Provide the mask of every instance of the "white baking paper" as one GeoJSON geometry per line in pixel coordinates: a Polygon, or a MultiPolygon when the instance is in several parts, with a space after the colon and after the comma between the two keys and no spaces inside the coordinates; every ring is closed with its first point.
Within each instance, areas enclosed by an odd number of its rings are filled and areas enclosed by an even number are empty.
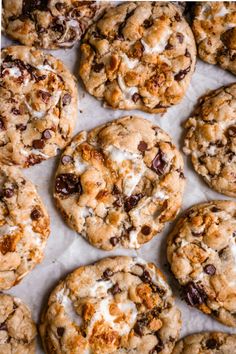
{"type": "MultiPolygon", "coordinates": [[[[11,289],[8,293],[20,297],[32,310],[34,320],[38,323],[42,309],[50,293],[57,283],[69,273],[79,266],[89,264],[107,256],[124,255],[139,256],[158,265],[167,278],[176,297],[176,302],[182,313],[182,326],[181,337],[188,334],[206,330],[219,330],[236,333],[236,331],[219,323],[196,309],[190,307],[181,300],[176,287],[176,282],[168,270],[166,258],[166,238],[169,231],[174,226],[174,222],[166,226],[163,232],[138,250],[128,250],[120,249],[109,252],[96,249],[88,243],[79,235],[68,227],[63,220],[59,212],[55,207],[52,195],[53,183],[52,183],[58,162],[58,156],[26,170],[24,174],[34,182],[49,212],[51,220],[51,234],[48,241],[43,262],[22,280],[20,284],[11,289]]],[[[96,126],[126,115],[137,115],[149,119],[169,133],[181,151],[184,133],[182,124],[191,113],[198,98],[209,90],[215,89],[235,81],[235,76],[217,67],[198,60],[195,72],[185,97],[180,104],[174,106],[163,116],[135,111],[126,111],[103,108],[101,103],[84,91],[82,83],[78,83],[79,89],[78,117],[74,135],[82,130],[88,130],[96,126]]],[[[194,204],[214,199],[230,199],[211,190],[194,171],[190,162],[184,156],[185,166],[185,174],[187,179],[182,208],[184,210],[194,204]]],[[[49,51],[56,57],[62,60],[77,77],[78,61],[78,46],[72,49],[49,51]]],[[[2,48],[16,43],[2,36],[2,48]]],[[[39,339],[37,345],[37,354],[43,352],[39,339]]]]}

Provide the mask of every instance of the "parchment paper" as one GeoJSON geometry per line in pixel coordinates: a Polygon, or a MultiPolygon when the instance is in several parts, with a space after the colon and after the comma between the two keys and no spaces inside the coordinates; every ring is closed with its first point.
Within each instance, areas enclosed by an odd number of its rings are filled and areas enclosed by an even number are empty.
{"type": "MultiPolygon", "coordinates": [[[[84,239],[69,228],[62,219],[60,213],[55,207],[52,195],[52,182],[59,158],[55,157],[38,165],[31,167],[23,172],[35,184],[49,212],[51,220],[51,234],[48,241],[43,262],[24,278],[20,284],[7,292],[19,297],[31,308],[34,320],[38,323],[42,309],[51,291],[62,278],[79,266],[89,264],[107,256],[122,255],[138,256],[157,264],[166,276],[176,297],[176,302],[182,313],[182,327],[181,336],[192,333],[207,330],[219,330],[236,333],[236,331],[220,324],[209,316],[205,315],[196,309],[190,307],[181,300],[174,277],[169,272],[166,259],[166,237],[170,229],[174,226],[174,222],[168,224],[162,233],[136,251],[120,249],[109,252],[99,250],[93,247],[84,239]]],[[[185,97],[180,104],[174,106],[163,116],[135,111],[125,111],[103,108],[101,103],[84,91],[82,84],[78,82],[79,88],[78,118],[74,135],[80,131],[90,129],[101,124],[126,115],[135,114],[153,121],[170,134],[178,148],[182,150],[184,131],[181,125],[191,113],[198,98],[209,90],[234,82],[236,78],[231,74],[221,69],[198,60],[195,72],[185,97]]],[[[187,179],[182,208],[184,210],[194,204],[214,199],[230,199],[211,190],[194,171],[189,160],[184,157],[185,165],[185,174],[187,179]]],[[[77,77],[78,61],[78,46],[72,49],[49,51],[56,57],[62,60],[77,77]]],[[[2,36],[2,48],[16,43],[2,36]]],[[[44,352],[38,339],[37,348],[37,354],[44,352]]]]}

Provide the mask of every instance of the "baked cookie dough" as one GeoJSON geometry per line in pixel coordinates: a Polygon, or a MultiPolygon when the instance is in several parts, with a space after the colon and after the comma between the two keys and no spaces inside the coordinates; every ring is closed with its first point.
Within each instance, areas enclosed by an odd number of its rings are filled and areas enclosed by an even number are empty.
{"type": "Polygon", "coordinates": [[[56,175],[54,196],[57,204],[69,226],[86,238],[92,245],[107,250],[120,246],[127,248],[139,248],[142,244],[147,242],[163,229],[165,223],[174,219],[181,206],[183,190],[185,182],[182,157],[169,136],[160,128],[154,125],[150,121],[136,117],[128,116],[95,128],[89,132],[83,131],[77,135],[67,147],[62,155],[56,175]]]}
{"type": "Polygon", "coordinates": [[[20,299],[6,294],[0,294],[0,353],[5,354],[35,354],[35,347],[36,327],[32,319],[30,310],[20,299]]]}
{"type": "Polygon", "coordinates": [[[8,289],[16,284],[42,260],[44,250],[49,233],[49,217],[41,200],[33,184],[23,176],[20,170],[13,166],[6,166],[0,165],[0,290],[8,289]]]}
{"type": "Polygon", "coordinates": [[[236,83],[232,85],[215,90],[204,96],[200,99],[198,105],[193,114],[187,121],[185,125],[187,131],[184,143],[184,152],[191,157],[194,168],[197,173],[201,175],[210,187],[219,192],[232,197],[236,197],[236,113],[235,109],[236,105],[236,83]]]}
{"type": "Polygon", "coordinates": [[[98,1],[53,0],[17,0],[11,1],[7,0],[3,0],[2,23],[4,32],[12,38],[19,41],[23,44],[48,49],[66,48],[71,47],[79,40],[85,31],[98,16],[106,4],[98,1]]]}
{"type": "Polygon", "coordinates": [[[213,201],[211,202],[197,205],[189,209],[178,221],[168,239],[167,255],[172,271],[179,282],[182,286],[182,293],[183,297],[189,305],[196,307],[205,313],[211,315],[217,320],[229,326],[236,327],[236,319],[235,315],[236,309],[236,203],[232,201],[213,201]]]}
{"type": "Polygon", "coordinates": [[[219,64],[222,68],[230,71],[236,75],[236,4],[234,1],[216,2],[206,2],[197,3],[194,10],[194,15],[192,27],[195,37],[200,58],[205,61],[211,64],[219,64]]]}
{"type": "Polygon", "coordinates": [[[72,353],[85,354],[89,353],[104,354],[120,353],[147,354],[153,353],[170,354],[178,337],[181,326],[180,312],[175,305],[170,288],[165,281],[161,273],[154,264],[146,262],[139,258],[121,257],[103,259],[93,265],[78,268],[56,287],[49,299],[41,320],[40,331],[46,353],[72,353]]]}
{"type": "Polygon", "coordinates": [[[100,20],[91,26],[86,33],[81,46],[81,56],[79,72],[81,77],[88,92],[100,100],[104,100],[105,104],[115,109],[138,109],[153,113],[165,112],[168,107],[177,103],[182,99],[184,95],[195,67],[196,53],[195,42],[190,28],[182,15],[179,7],[167,2],[128,2],[107,10],[100,20]]]}
{"type": "Polygon", "coordinates": [[[72,134],[77,114],[77,89],[74,77],[60,60],[33,48],[21,46],[13,46],[2,50],[2,57],[0,83],[0,162],[7,164],[16,164],[24,167],[28,167],[56,155],[58,150],[64,147],[68,142],[72,134]]]}
{"type": "Polygon", "coordinates": [[[231,334],[220,332],[202,332],[204,333],[194,334],[190,335],[180,340],[176,345],[174,349],[172,354],[199,354],[203,353],[210,354],[218,354],[216,353],[225,354],[229,354],[233,353],[236,347],[236,334],[231,334]]]}

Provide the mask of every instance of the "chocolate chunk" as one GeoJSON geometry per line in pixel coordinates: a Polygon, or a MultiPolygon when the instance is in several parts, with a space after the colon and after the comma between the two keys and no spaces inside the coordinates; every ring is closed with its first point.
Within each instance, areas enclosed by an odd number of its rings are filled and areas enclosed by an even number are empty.
{"type": "Polygon", "coordinates": [[[108,290],[108,293],[109,291],[112,295],[116,295],[116,294],[121,292],[121,288],[120,290],[119,286],[117,282],[113,287],[108,290]]]}
{"type": "Polygon", "coordinates": [[[144,270],[142,276],[141,274],[140,278],[144,283],[152,283],[152,279],[148,271],[146,270],[144,270]]]}
{"type": "Polygon", "coordinates": [[[142,152],[146,151],[148,146],[146,142],[142,141],[141,140],[138,146],[138,150],[142,152]]]}
{"type": "Polygon", "coordinates": [[[72,173],[69,173],[65,174],[61,174],[56,177],[55,185],[55,189],[56,193],[59,193],[65,196],[66,196],[77,193],[81,194],[82,192],[82,188],[81,186],[79,177],[72,173]]]}
{"type": "Polygon", "coordinates": [[[145,29],[146,27],[146,29],[152,26],[153,24],[153,20],[151,19],[148,19],[144,20],[143,25],[145,29]]]}
{"type": "Polygon", "coordinates": [[[73,160],[71,156],[67,155],[63,155],[61,159],[61,161],[63,165],[67,165],[71,163],[72,163],[73,160]]]}
{"type": "Polygon", "coordinates": [[[217,207],[213,206],[211,209],[211,211],[215,213],[216,212],[218,212],[222,210],[217,207]]]}
{"type": "Polygon", "coordinates": [[[232,126],[230,127],[229,127],[227,132],[229,137],[235,137],[236,135],[236,126],[232,126]]]}
{"type": "Polygon", "coordinates": [[[197,284],[193,282],[188,282],[183,288],[183,296],[185,300],[189,305],[193,306],[197,306],[203,304],[207,299],[207,295],[203,289],[202,287],[201,287],[197,284]]]}
{"type": "Polygon", "coordinates": [[[144,333],[144,330],[143,329],[144,325],[141,321],[137,321],[134,327],[134,329],[135,333],[142,337],[144,333]]]}
{"type": "Polygon", "coordinates": [[[110,243],[113,245],[111,246],[115,246],[119,243],[119,239],[116,237],[112,237],[111,239],[110,237],[110,243]]]}
{"type": "Polygon", "coordinates": [[[5,188],[3,191],[3,193],[4,197],[9,198],[11,198],[14,194],[14,188],[13,187],[11,188],[5,188]]]}
{"type": "Polygon", "coordinates": [[[37,220],[42,216],[41,211],[38,207],[35,207],[32,211],[30,215],[32,220],[37,220]]]}
{"type": "Polygon", "coordinates": [[[103,278],[107,279],[107,278],[111,277],[114,273],[113,272],[110,268],[107,268],[103,273],[103,278]]]}
{"type": "Polygon", "coordinates": [[[133,94],[132,97],[133,102],[136,103],[140,98],[140,96],[137,92],[133,94]]]}
{"type": "Polygon", "coordinates": [[[104,68],[104,64],[102,63],[95,63],[93,66],[93,70],[97,73],[98,73],[104,68]]]}
{"type": "Polygon", "coordinates": [[[51,133],[49,129],[47,129],[43,131],[42,136],[43,138],[47,140],[51,138],[51,133]]]}
{"type": "Polygon", "coordinates": [[[4,322],[0,324],[0,331],[7,331],[8,327],[7,329],[7,325],[6,322],[4,322]]]}
{"type": "Polygon", "coordinates": [[[61,23],[57,20],[55,20],[51,28],[53,28],[51,29],[55,32],[63,33],[64,31],[64,27],[62,23],[61,23]]]}
{"type": "Polygon", "coordinates": [[[57,329],[57,333],[59,337],[62,337],[65,331],[66,330],[62,327],[58,327],[57,329]]]}
{"type": "Polygon", "coordinates": [[[165,160],[165,156],[163,152],[160,150],[159,150],[152,162],[152,164],[151,169],[155,172],[160,176],[164,174],[167,166],[167,161],[165,160]]]}
{"type": "Polygon", "coordinates": [[[124,205],[124,209],[127,213],[128,212],[137,205],[139,201],[143,196],[143,194],[141,193],[134,195],[129,196],[131,197],[126,198],[124,205]]]}
{"type": "Polygon", "coordinates": [[[176,81],[180,81],[184,79],[184,78],[190,70],[191,69],[190,65],[189,67],[185,68],[187,69],[181,70],[175,75],[175,79],[176,81]]]}
{"type": "Polygon", "coordinates": [[[207,340],[206,343],[206,348],[209,349],[219,349],[219,345],[220,346],[218,342],[213,338],[211,338],[207,340]]]}
{"type": "Polygon", "coordinates": [[[67,93],[63,96],[62,100],[63,106],[70,104],[71,100],[71,95],[68,93],[67,93]]]}
{"type": "Polygon", "coordinates": [[[32,143],[33,147],[33,148],[38,149],[43,149],[45,145],[45,143],[43,139],[36,139],[35,141],[34,139],[32,143]]]}
{"type": "Polygon", "coordinates": [[[16,129],[20,131],[25,131],[27,128],[27,126],[23,124],[16,124],[16,129]]]}
{"type": "Polygon", "coordinates": [[[204,272],[209,275],[214,275],[216,271],[216,269],[214,265],[210,264],[206,265],[204,268],[204,272]]]}
{"type": "Polygon", "coordinates": [[[20,110],[15,108],[12,108],[11,112],[15,115],[20,115],[20,110]]]}
{"type": "Polygon", "coordinates": [[[50,98],[51,98],[51,94],[49,92],[40,90],[39,89],[38,93],[40,97],[43,101],[44,103],[48,103],[50,98]]]}
{"type": "Polygon", "coordinates": [[[144,225],[141,229],[142,234],[146,236],[150,234],[151,233],[151,229],[148,225],[144,225]]]}
{"type": "Polygon", "coordinates": [[[181,43],[182,44],[184,39],[184,35],[182,33],[178,32],[176,35],[177,38],[180,44],[181,43]]]}
{"type": "Polygon", "coordinates": [[[113,188],[112,193],[113,195],[117,195],[121,194],[121,192],[117,186],[118,185],[114,185],[113,188]]]}
{"type": "Polygon", "coordinates": [[[47,10],[48,0],[24,0],[22,6],[22,14],[30,16],[33,11],[38,10],[45,11],[47,10]]]}

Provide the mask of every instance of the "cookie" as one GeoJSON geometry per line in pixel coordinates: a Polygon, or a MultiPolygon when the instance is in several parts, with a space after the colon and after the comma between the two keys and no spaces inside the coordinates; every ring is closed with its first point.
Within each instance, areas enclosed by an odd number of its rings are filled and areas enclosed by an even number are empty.
{"type": "Polygon", "coordinates": [[[174,219],[181,205],[185,180],[183,172],[183,162],[182,157],[169,136],[160,128],[154,125],[150,121],[137,117],[128,116],[98,127],[89,132],[83,131],[76,136],[63,152],[56,174],[54,195],[57,204],[69,226],[86,238],[92,245],[107,250],[120,246],[127,248],[138,248],[153,238],[156,234],[162,230],[166,222],[174,219]]]}
{"type": "Polygon", "coordinates": [[[236,209],[236,203],[232,201],[212,201],[207,203],[196,205],[189,209],[179,220],[168,238],[167,256],[173,273],[181,285],[183,297],[189,305],[196,307],[205,313],[211,315],[217,320],[228,326],[236,327],[236,320],[235,316],[236,308],[236,209]]]}
{"type": "Polygon", "coordinates": [[[194,168],[197,173],[201,175],[210,187],[219,192],[232,197],[236,197],[236,185],[235,181],[236,167],[236,114],[235,110],[236,102],[236,83],[211,92],[200,99],[196,108],[192,116],[186,122],[185,127],[187,130],[184,145],[184,152],[191,157],[194,168]]]}
{"type": "Polygon", "coordinates": [[[229,354],[233,353],[236,347],[236,334],[231,334],[220,332],[202,332],[204,333],[194,334],[190,335],[180,340],[176,345],[174,349],[172,354],[193,354],[200,353],[215,354],[219,353],[222,354],[229,354]]]}
{"type": "Polygon", "coordinates": [[[19,41],[23,44],[48,49],[69,48],[79,41],[84,32],[99,15],[105,6],[105,3],[94,1],[78,1],[72,0],[54,1],[49,1],[39,0],[35,1],[25,0],[27,1],[19,0],[10,1],[8,0],[3,0],[2,24],[4,32],[13,39],[19,41]]]}
{"type": "Polygon", "coordinates": [[[41,320],[40,331],[46,353],[77,353],[81,354],[92,353],[103,354],[122,353],[145,354],[155,353],[166,354],[171,353],[181,327],[180,312],[175,305],[171,290],[165,281],[161,273],[154,264],[146,262],[139,258],[123,257],[115,257],[101,260],[93,265],[78,268],[56,287],[50,296],[41,320]]]}
{"type": "Polygon", "coordinates": [[[87,91],[98,99],[104,101],[106,106],[116,109],[138,109],[152,113],[158,113],[165,112],[168,107],[177,103],[183,98],[189,83],[195,66],[196,56],[195,42],[190,28],[182,15],[180,8],[169,2],[151,2],[126,2],[114,8],[109,8],[99,21],[91,26],[86,33],[81,46],[81,56],[79,72],[87,91]]]}
{"type": "Polygon", "coordinates": [[[206,2],[197,3],[194,10],[194,15],[192,27],[195,37],[197,45],[198,53],[201,59],[210,64],[219,64],[222,68],[230,71],[236,75],[236,58],[235,54],[236,46],[236,3],[232,1],[226,2],[206,2]]]}
{"type": "Polygon", "coordinates": [[[6,166],[0,165],[0,290],[8,289],[16,284],[42,260],[45,246],[49,233],[49,217],[41,200],[33,184],[23,176],[20,170],[13,166],[6,166]]]}
{"type": "Polygon", "coordinates": [[[0,162],[7,164],[15,164],[24,167],[28,167],[56,155],[58,150],[64,147],[68,142],[71,137],[77,115],[77,87],[73,76],[61,61],[43,52],[29,47],[19,46],[14,46],[2,50],[2,56],[0,84],[0,162]]]}
{"type": "Polygon", "coordinates": [[[30,310],[20,299],[6,294],[0,294],[0,353],[5,354],[35,354],[35,338],[37,333],[35,324],[32,319],[30,310]]]}

